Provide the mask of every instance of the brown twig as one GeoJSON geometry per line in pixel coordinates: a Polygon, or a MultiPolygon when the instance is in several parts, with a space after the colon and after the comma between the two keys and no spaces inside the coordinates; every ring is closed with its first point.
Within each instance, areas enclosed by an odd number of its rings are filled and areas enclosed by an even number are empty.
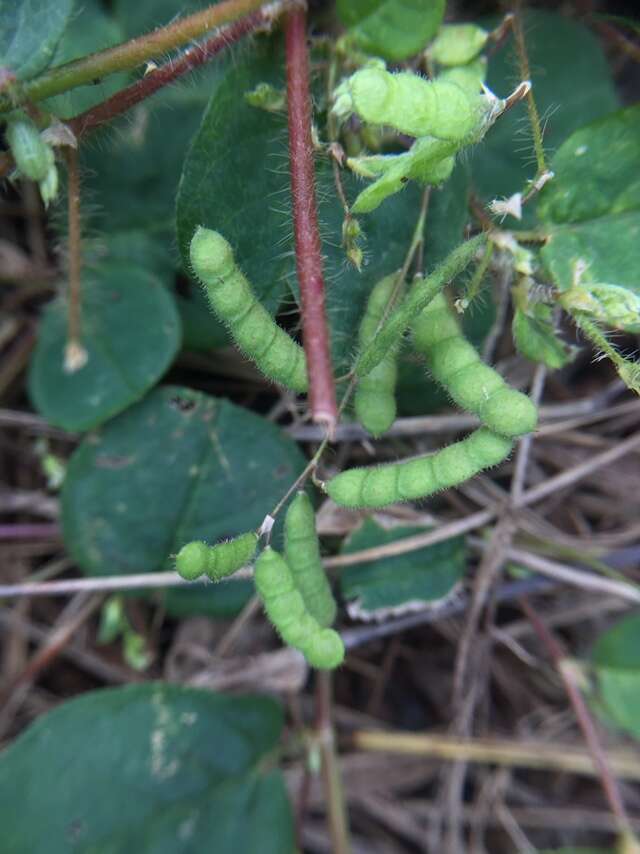
{"type": "Polygon", "coordinates": [[[310,388],[310,406],[312,420],[325,426],[327,433],[332,435],[337,419],[337,406],[326,316],[321,247],[317,216],[313,146],[311,134],[311,108],[309,88],[309,67],[306,37],[306,11],[302,8],[297,8],[287,14],[285,28],[287,67],[287,95],[291,184],[297,270],[301,299],[303,342],[307,360],[310,388]]]}
{"type": "Polygon", "coordinates": [[[83,367],[87,359],[87,353],[81,342],[81,250],[80,193],[80,181],[77,149],[72,146],[65,146],[68,174],[68,291],[67,338],[64,361],[64,370],[71,374],[83,367]]]}
{"type": "Polygon", "coordinates": [[[612,812],[618,821],[620,832],[629,832],[629,822],[616,779],[613,774],[607,755],[601,744],[599,735],[574,677],[565,665],[566,655],[560,643],[542,620],[526,598],[521,598],[520,603],[553,663],[562,681],[569,700],[572,706],[592,759],[594,765],[598,771],[604,792],[612,812]]]}

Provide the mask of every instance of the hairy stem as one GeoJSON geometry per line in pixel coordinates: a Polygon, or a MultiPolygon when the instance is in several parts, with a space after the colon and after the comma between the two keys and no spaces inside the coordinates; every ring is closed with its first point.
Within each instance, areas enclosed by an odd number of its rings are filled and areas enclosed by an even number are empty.
{"type": "MultiPolygon", "coordinates": [[[[81,85],[93,83],[114,72],[129,70],[200,37],[208,31],[246,15],[263,5],[263,0],[225,0],[195,13],[179,19],[164,27],[116,46],[97,52],[54,68],[23,85],[19,93],[25,101],[35,102],[69,90],[81,85]]],[[[0,101],[0,113],[14,108],[15,104],[9,96],[1,96],[0,101]]]]}
{"type": "Polygon", "coordinates": [[[311,108],[309,88],[309,65],[306,38],[306,11],[302,8],[297,8],[287,14],[285,29],[287,66],[287,92],[290,168],[297,271],[301,298],[303,341],[308,366],[310,389],[310,405],[312,420],[326,426],[329,436],[333,433],[337,417],[336,393],[330,354],[329,339],[325,308],[324,282],[315,193],[314,157],[311,133],[311,108]]]}
{"type": "Polygon", "coordinates": [[[347,854],[351,851],[348,822],[337,754],[335,750],[335,743],[332,719],[332,673],[327,671],[318,671],[316,679],[316,730],[322,761],[322,773],[326,799],[333,854],[347,854]]]}
{"type": "Polygon", "coordinates": [[[246,35],[270,23],[283,9],[283,4],[271,4],[268,11],[259,10],[235,22],[207,40],[184,51],[182,55],[156,68],[134,83],[118,92],[103,102],[69,120],[68,124],[77,138],[125,112],[189,72],[206,63],[226,47],[236,42],[246,35]]]}
{"type": "MultiPolygon", "coordinates": [[[[547,169],[543,143],[543,134],[539,115],[532,89],[529,89],[526,95],[527,105],[532,132],[538,175],[545,173],[547,169]]],[[[531,79],[529,62],[522,22],[522,5],[521,0],[515,0],[513,16],[511,20],[515,39],[521,79],[527,81],[531,79]]]]}
{"type": "Polygon", "coordinates": [[[66,372],[73,373],[83,367],[87,359],[87,354],[81,343],[81,234],[80,211],[80,182],[77,149],[71,146],[65,146],[68,176],[67,198],[68,208],[68,295],[67,318],[67,339],[65,352],[64,367],[66,372]]]}

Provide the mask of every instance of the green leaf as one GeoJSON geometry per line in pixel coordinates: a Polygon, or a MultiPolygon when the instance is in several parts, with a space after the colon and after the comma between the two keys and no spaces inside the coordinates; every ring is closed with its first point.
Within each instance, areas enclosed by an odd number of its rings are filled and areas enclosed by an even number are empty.
{"type": "Polygon", "coordinates": [[[605,721],[640,740],[640,613],[635,613],[619,621],[610,629],[599,637],[592,651],[592,660],[597,677],[599,702],[594,707],[605,721]]]}
{"type": "Polygon", "coordinates": [[[180,323],[170,294],[155,275],[114,259],[83,275],[82,291],[81,342],[88,355],[87,364],[73,373],[64,372],[64,363],[67,334],[67,298],[60,297],[48,306],[41,321],[36,348],[30,367],[29,392],[35,407],[51,423],[69,430],[87,430],[105,421],[137,401],[159,380],[170,364],[180,346],[180,323]]]}
{"type": "MultiPolygon", "coordinates": [[[[545,130],[544,143],[547,152],[552,152],[577,128],[617,108],[618,102],[608,63],[598,40],[585,26],[559,14],[530,10],[524,16],[524,29],[532,74],[533,90],[545,130]]],[[[481,196],[487,200],[509,196],[523,189],[527,181],[535,176],[535,164],[526,104],[522,102],[500,117],[472,158],[473,180],[481,196]]],[[[517,67],[512,42],[490,58],[487,84],[501,98],[513,89],[517,67]]],[[[532,216],[529,205],[525,207],[522,226],[528,229],[532,216]]],[[[496,18],[478,21],[490,31],[500,21],[496,18]]]]}
{"type": "MultiPolygon", "coordinates": [[[[183,544],[195,539],[215,542],[256,528],[306,465],[296,444],[280,429],[263,418],[233,404],[184,388],[168,386],[156,389],[141,402],[86,438],[71,458],[62,495],[63,532],[66,545],[85,574],[102,575],[150,572],[173,568],[173,558],[183,544]]],[[[166,602],[186,613],[185,601],[197,612],[229,613],[229,593],[224,592],[240,581],[166,592],[166,602]]]]}
{"type": "Polygon", "coordinates": [[[419,52],[435,35],[442,21],[445,4],[444,0],[338,0],[337,6],[338,14],[342,22],[348,29],[348,37],[352,39],[356,46],[369,53],[378,55],[390,60],[401,61],[419,52]]]}
{"type": "MultiPolygon", "coordinates": [[[[449,595],[466,571],[466,550],[464,537],[456,537],[440,543],[397,556],[347,567],[340,576],[341,592],[346,600],[357,599],[359,614],[369,614],[380,609],[399,608],[408,604],[431,603],[449,595]]],[[[346,554],[394,542],[424,532],[423,528],[400,526],[388,529],[369,518],[343,544],[341,552],[346,554]]]]}
{"type": "Polygon", "coordinates": [[[559,337],[551,318],[552,311],[549,306],[541,304],[536,304],[529,306],[527,313],[519,308],[515,309],[512,325],[512,331],[515,345],[519,352],[532,361],[542,363],[552,369],[560,369],[570,362],[573,357],[572,353],[559,337]]]}
{"type": "Polygon", "coordinates": [[[126,851],[153,854],[189,854],[196,851],[214,851],[218,854],[279,854],[294,851],[292,814],[280,771],[269,769],[269,757],[277,748],[284,722],[280,705],[268,698],[256,696],[237,698],[161,683],[151,683],[86,693],[41,717],[6,750],[0,759],[0,775],[11,782],[0,802],[0,819],[3,830],[3,848],[13,854],[67,854],[70,850],[92,854],[119,854],[126,851]]]}
{"type": "Polygon", "coordinates": [[[159,27],[172,23],[179,17],[183,17],[194,12],[199,11],[206,5],[204,0],[182,0],[177,7],[175,0],[147,0],[143,2],[133,3],[129,0],[116,0],[113,4],[114,14],[125,34],[126,38],[132,38],[150,32],[159,27]]]}
{"type": "MultiPolygon", "coordinates": [[[[125,40],[124,34],[112,16],[106,13],[98,0],[83,0],[82,4],[71,19],[67,28],[56,49],[53,64],[57,66],[99,50],[121,43],[125,40]]],[[[109,97],[126,84],[128,75],[122,73],[109,75],[103,79],[42,101],[42,107],[63,119],[68,119],[86,110],[109,97]]]]}
{"type": "Polygon", "coordinates": [[[616,112],[579,129],[569,137],[557,151],[550,164],[555,176],[541,192],[538,207],[538,217],[542,222],[558,224],[587,222],[608,215],[640,210],[640,104],[616,112]]]}
{"type": "Polygon", "coordinates": [[[266,81],[280,84],[283,73],[279,50],[275,50],[272,43],[253,44],[251,51],[245,51],[229,66],[212,96],[184,163],[177,199],[177,236],[185,270],[190,270],[189,244],[197,226],[202,225],[220,232],[233,246],[237,263],[249,281],[260,300],[272,311],[276,308],[282,296],[282,276],[290,264],[279,242],[287,236],[286,221],[272,210],[281,203],[280,191],[288,188],[288,172],[286,168],[286,146],[283,152],[283,136],[286,132],[283,118],[249,106],[243,96],[259,82],[266,81]]]}
{"type": "Polygon", "coordinates": [[[0,7],[0,67],[8,68],[21,80],[27,80],[44,70],[51,62],[58,42],[64,32],[73,8],[73,0],[11,0],[11,2],[3,2],[0,7]]]}

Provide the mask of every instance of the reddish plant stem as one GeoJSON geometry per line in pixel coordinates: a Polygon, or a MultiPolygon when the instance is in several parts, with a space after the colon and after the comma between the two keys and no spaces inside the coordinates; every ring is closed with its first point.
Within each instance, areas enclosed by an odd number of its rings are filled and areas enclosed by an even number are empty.
{"type": "Polygon", "coordinates": [[[306,37],[306,10],[297,8],[287,14],[285,26],[290,170],[297,270],[301,299],[303,342],[307,361],[310,389],[310,405],[312,420],[325,426],[329,435],[333,434],[337,418],[337,407],[325,307],[324,283],[315,191],[314,154],[311,133],[311,107],[309,89],[309,66],[306,37]]]}
{"type": "Polygon", "coordinates": [[[14,524],[4,524],[0,525],[0,541],[19,540],[58,540],[62,534],[59,527],[56,523],[16,523],[14,524]]]}
{"type": "Polygon", "coordinates": [[[86,354],[81,345],[81,234],[80,211],[80,180],[77,149],[71,146],[65,146],[68,174],[67,191],[68,213],[68,285],[67,342],[65,356],[65,370],[72,373],[82,367],[86,360],[86,354]]]}
{"type": "Polygon", "coordinates": [[[621,832],[627,832],[630,826],[617,781],[612,772],[605,752],[601,744],[600,739],[586,704],[575,680],[564,663],[567,656],[561,644],[539,616],[527,599],[523,597],[519,602],[553,663],[561,679],[595,766],[598,771],[603,790],[612,812],[616,818],[621,832]]]}
{"type": "Polygon", "coordinates": [[[246,35],[267,24],[273,19],[273,15],[260,10],[228,26],[215,36],[187,50],[179,57],[156,68],[137,81],[96,106],[70,119],[67,123],[77,138],[127,111],[175,80],[207,62],[226,47],[238,41],[246,35]]]}

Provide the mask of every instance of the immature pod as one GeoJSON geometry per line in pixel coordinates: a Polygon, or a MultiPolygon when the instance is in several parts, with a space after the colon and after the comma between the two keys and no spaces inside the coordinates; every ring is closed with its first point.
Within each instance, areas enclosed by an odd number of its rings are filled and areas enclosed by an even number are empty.
{"type": "Polygon", "coordinates": [[[401,501],[420,499],[468,480],[484,469],[494,466],[506,459],[512,448],[512,441],[485,428],[480,428],[462,440],[434,453],[403,462],[351,469],[336,476],[325,485],[326,492],[337,504],[354,508],[367,507],[378,508],[401,501]]]}
{"type": "MultiPolygon", "coordinates": [[[[395,390],[397,378],[397,359],[398,345],[390,349],[371,372],[358,380],[355,396],[355,409],[358,420],[372,435],[377,436],[387,431],[394,422],[396,415],[396,407],[395,390]]],[[[371,291],[359,330],[359,345],[362,350],[374,339],[381,321],[393,295],[398,279],[398,274],[394,273],[380,280],[371,291]]]]}
{"type": "Polygon", "coordinates": [[[311,502],[305,492],[300,491],[291,503],[285,516],[285,558],[292,574],[295,586],[302,595],[307,611],[322,626],[332,626],[336,616],[336,604],[325,572],[322,565],[315,523],[315,515],[311,502]]]}
{"type": "Polygon", "coordinates": [[[338,90],[338,110],[349,108],[365,122],[393,127],[397,131],[416,137],[431,136],[440,139],[463,141],[472,137],[482,124],[483,101],[479,98],[472,98],[455,84],[447,81],[429,81],[412,72],[391,73],[379,66],[368,66],[354,73],[338,90]]]}
{"type": "Polygon", "coordinates": [[[529,397],[509,387],[499,373],[484,363],[475,348],[464,336],[442,292],[439,292],[412,323],[413,343],[415,349],[425,356],[430,373],[446,390],[452,399],[462,408],[477,415],[485,425],[495,432],[510,437],[522,435],[534,430],[537,422],[537,409],[529,397]]]}
{"type": "Polygon", "coordinates": [[[200,541],[193,541],[182,547],[176,557],[176,571],[187,580],[194,580],[204,574],[215,581],[233,573],[249,562],[255,553],[258,538],[255,533],[249,532],[227,541],[210,546],[200,541]]]}
{"type": "Polygon", "coordinates": [[[304,392],[309,388],[304,350],[280,327],[256,298],[250,285],[236,264],[231,245],[217,232],[199,226],[193,237],[190,246],[190,257],[194,273],[205,287],[206,294],[213,311],[227,326],[236,344],[256,365],[267,377],[297,392],[304,392]]]}
{"type": "Polygon", "coordinates": [[[392,347],[396,346],[409,324],[442,289],[450,281],[464,271],[486,239],[483,233],[462,244],[452,251],[428,277],[416,281],[409,292],[393,311],[385,324],[375,337],[362,352],[356,362],[355,371],[358,377],[364,377],[382,360],[392,347]]]}
{"type": "Polygon", "coordinates": [[[438,63],[445,66],[462,66],[473,60],[480,52],[486,44],[489,34],[485,29],[473,24],[457,24],[453,25],[443,25],[438,34],[428,49],[429,56],[438,63]]]}
{"type": "Polygon", "coordinates": [[[30,117],[21,112],[10,118],[5,132],[6,138],[18,169],[23,176],[35,181],[44,181],[54,163],[54,156],[51,147],[44,142],[35,124],[30,117]]]}
{"type": "Polygon", "coordinates": [[[270,547],[266,547],[255,563],[254,578],[256,589],[262,601],[268,617],[285,642],[291,646],[300,650],[311,666],[321,669],[332,669],[340,665],[344,658],[344,647],[340,634],[329,628],[324,628],[308,612],[303,597],[295,585],[291,569],[281,555],[270,547]]]}

